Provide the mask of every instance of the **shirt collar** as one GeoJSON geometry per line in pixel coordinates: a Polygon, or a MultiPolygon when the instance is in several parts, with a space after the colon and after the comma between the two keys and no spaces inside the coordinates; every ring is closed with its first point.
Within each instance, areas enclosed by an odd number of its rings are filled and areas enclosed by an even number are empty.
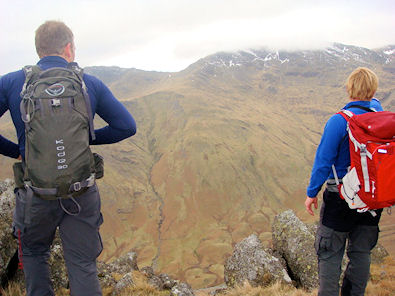
{"type": "Polygon", "coordinates": [[[67,67],[68,63],[65,59],[59,56],[46,56],[39,60],[39,61],[37,64],[41,69],[45,70],[49,68],[56,67],[67,67]]]}
{"type": "Polygon", "coordinates": [[[351,106],[356,105],[369,108],[371,103],[370,99],[369,101],[352,101],[345,105],[343,109],[347,109],[351,106]]]}

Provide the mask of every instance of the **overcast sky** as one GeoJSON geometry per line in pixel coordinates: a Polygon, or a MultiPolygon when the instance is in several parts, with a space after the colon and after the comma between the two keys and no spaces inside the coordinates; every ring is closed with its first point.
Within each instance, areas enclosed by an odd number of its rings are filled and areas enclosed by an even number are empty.
{"type": "Polygon", "coordinates": [[[106,65],[161,71],[180,71],[199,59],[215,52],[264,47],[272,49],[314,49],[324,47],[333,42],[337,42],[365,47],[372,49],[395,43],[395,0],[326,0],[131,0],[70,0],[64,1],[42,0],[0,0],[0,30],[1,34],[0,59],[0,75],[19,69],[26,64],[35,64],[37,60],[34,44],[34,30],[46,20],[62,20],[74,31],[76,47],[76,60],[81,66],[106,65]]]}

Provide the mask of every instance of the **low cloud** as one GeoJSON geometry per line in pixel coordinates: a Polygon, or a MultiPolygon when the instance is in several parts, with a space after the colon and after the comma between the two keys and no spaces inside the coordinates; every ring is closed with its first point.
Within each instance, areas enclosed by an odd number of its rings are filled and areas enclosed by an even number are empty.
{"type": "Polygon", "coordinates": [[[133,67],[147,70],[176,71],[183,69],[198,59],[218,51],[266,47],[270,49],[310,49],[326,47],[330,42],[339,42],[372,48],[395,43],[393,32],[395,22],[392,14],[395,8],[395,2],[387,0],[379,0],[372,3],[366,0],[334,1],[319,1],[307,0],[297,1],[285,0],[281,1],[239,0],[211,0],[189,1],[181,0],[113,1],[71,0],[66,3],[54,3],[48,0],[42,0],[40,7],[29,1],[15,0],[0,11],[0,25],[3,31],[0,52],[0,69],[1,73],[20,68],[25,64],[35,63],[37,58],[34,47],[34,30],[47,19],[60,19],[70,26],[75,35],[78,61],[82,66],[95,65],[117,65],[123,67],[133,67]]]}

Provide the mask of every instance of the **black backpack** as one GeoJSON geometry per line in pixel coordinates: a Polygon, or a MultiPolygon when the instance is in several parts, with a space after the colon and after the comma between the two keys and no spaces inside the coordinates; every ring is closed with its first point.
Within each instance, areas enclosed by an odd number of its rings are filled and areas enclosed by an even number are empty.
{"type": "Polygon", "coordinates": [[[44,70],[37,66],[25,66],[24,70],[26,78],[21,94],[21,102],[20,107],[22,119],[25,123],[25,161],[23,165],[23,185],[44,199],[68,198],[78,195],[94,184],[95,179],[102,176],[102,172],[98,172],[97,168],[102,166],[102,158],[98,155],[91,152],[89,145],[89,136],[95,140],[93,121],[93,116],[87,91],[83,78],[83,70],[75,63],[70,63],[68,68],[52,68],[44,70]]]}

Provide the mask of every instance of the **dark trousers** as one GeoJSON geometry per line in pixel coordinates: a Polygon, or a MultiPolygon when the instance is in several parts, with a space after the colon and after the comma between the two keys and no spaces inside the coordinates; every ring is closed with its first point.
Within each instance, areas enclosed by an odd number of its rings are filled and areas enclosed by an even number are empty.
{"type": "MultiPolygon", "coordinates": [[[[27,202],[26,189],[20,189],[16,190],[16,205],[14,215],[14,235],[20,238],[27,294],[29,296],[55,296],[51,282],[48,261],[50,253],[50,249],[57,227],[59,230],[69,279],[71,295],[78,296],[82,295],[91,296],[102,295],[97,275],[96,260],[102,250],[102,243],[99,232],[99,228],[103,221],[100,209],[100,197],[96,184],[83,194],[75,199],[81,207],[79,214],[74,216],[66,213],[58,200],[46,200],[33,196],[31,202],[27,202]]],[[[62,205],[70,213],[78,212],[75,203],[70,199],[62,199],[62,205]]]]}
{"type": "Polygon", "coordinates": [[[341,270],[341,266],[345,250],[349,259],[341,288],[341,296],[354,295],[363,295],[368,281],[370,270],[370,257],[371,251],[377,243],[379,231],[378,224],[381,212],[378,213],[378,217],[374,217],[369,213],[360,214],[353,210],[338,205],[344,202],[336,193],[325,191],[323,204],[321,208],[321,222],[317,232],[315,247],[318,257],[319,279],[319,296],[339,296],[339,285],[341,270]],[[330,225],[339,225],[341,231],[335,229],[330,225]],[[329,225],[324,225],[327,220],[329,225]]]}

